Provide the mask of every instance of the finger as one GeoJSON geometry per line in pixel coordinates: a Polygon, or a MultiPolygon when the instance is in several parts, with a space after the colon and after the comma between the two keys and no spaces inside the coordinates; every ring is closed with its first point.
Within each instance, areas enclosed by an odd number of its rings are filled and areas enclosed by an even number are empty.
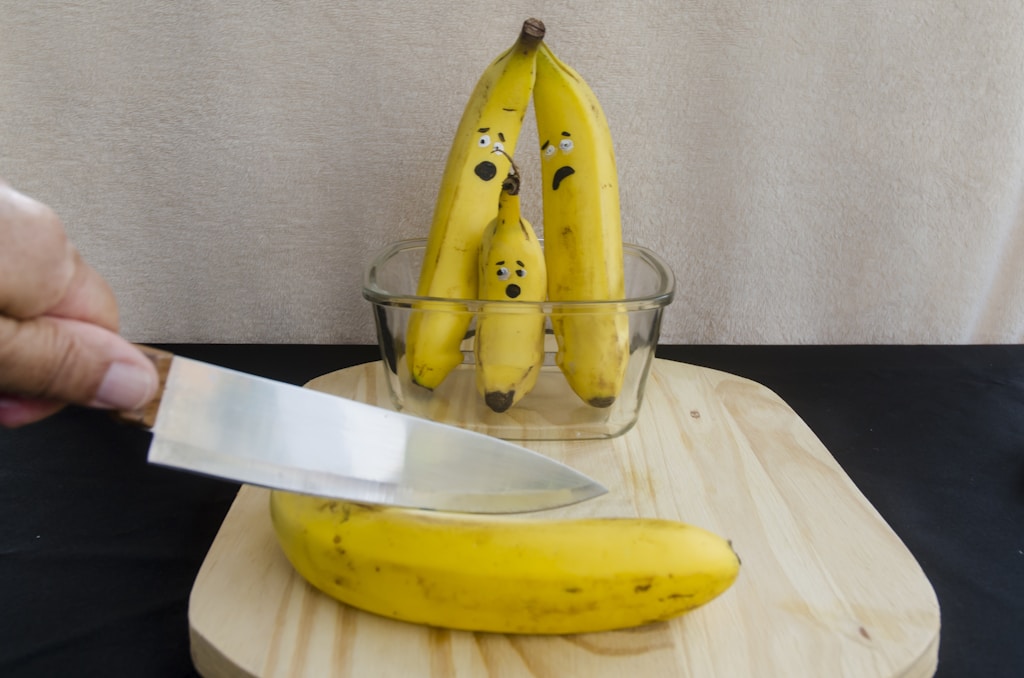
{"type": "Polygon", "coordinates": [[[64,404],[56,401],[26,398],[18,396],[0,396],[0,427],[15,428],[40,421],[54,414],[63,408],[64,404]]]}
{"type": "Polygon", "coordinates": [[[54,305],[45,311],[45,315],[85,321],[98,325],[115,332],[119,329],[119,315],[118,306],[112,290],[104,278],[81,258],[76,250],[72,255],[74,263],[74,271],[63,297],[54,305]]]}
{"type": "Polygon", "coordinates": [[[153,398],[157,387],[157,374],[154,366],[142,353],[114,332],[93,324],[71,319],[44,317],[22,322],[0,317],[0,391],[35,399],[44,399],[103,408],[137,409],[153,398]]]}
{"type": "Polygon", "coordinates": [[[0,241],[5,245],[0,250],[0,314],[18,318],[29,318],[43,314],[58,303],[64,297],[75,274],[76,263],[80,260],[68,239],[60,220],[50,208],[16,191],[5,184],[0,184],[0,241]]]}

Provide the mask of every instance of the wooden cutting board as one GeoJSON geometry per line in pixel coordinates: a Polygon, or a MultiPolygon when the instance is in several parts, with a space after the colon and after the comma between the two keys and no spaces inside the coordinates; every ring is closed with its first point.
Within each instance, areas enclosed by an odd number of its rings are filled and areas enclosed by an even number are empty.
{"type": "MultiPolygon", "coordinates": [[[[513,636],[434,629],[381,618],[340,604],[312,588],[292,570],[277,546],[270,522],[267,490],[244,486],[230,509],[195,582],[188,611],[195,667],[207,678],[223,676],[526,677],[541,678],[651,676],[917,677],[934,675],[937,665],[940,618],[937,597],[916,561],[805,424],[777,395],[758,383],[717,371],[658,359],[653,365],[640,420],[634,429],[615,440],[530,443],[530,447],[560,460],[603,482],[611,491],[601,498],[549,513],[561,516],[658,516],[696,524],[731,539],[743,562],[739,580],[720,598],[675,620],[630,630],[570,636],[513,636]]],[[[378,362],[327,374],[308,386],[387,407],[389,402],[378,362]]]]}

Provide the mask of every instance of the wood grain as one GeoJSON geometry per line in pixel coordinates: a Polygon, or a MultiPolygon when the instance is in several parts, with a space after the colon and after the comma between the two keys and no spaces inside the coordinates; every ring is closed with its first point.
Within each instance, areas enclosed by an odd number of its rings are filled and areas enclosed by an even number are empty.
{"type": "MultiPolygon", "coordinates": [[[[529,443],[530,447],[572,465],[607,485],[611,492],[598,499],[549,513],[553,516],[659,516],[695,524],[730,538],[744,563],[738,582],[716,601],[670,622],[624,631],[556,637],[513,636],[432,629],[382,618],[347,607],[319,593],[293,572],[277,546],[269,520],[267,491],[244,486],[229,512],[194,584],[189,613],[193,658],[203,676],[383,676],[609,677],[634,676],[874,676],[914,678],[933,675],[937,665],[940,615],[936,596],[916,561],[805,424],[778,396],[757,383],[721,372],[658,359],[653,366],[641,417],[635,429],[614,440],[529,443]]],[[[387,396],[378,362],[324,375],[308,386],[387,406],[387,396]]]]}

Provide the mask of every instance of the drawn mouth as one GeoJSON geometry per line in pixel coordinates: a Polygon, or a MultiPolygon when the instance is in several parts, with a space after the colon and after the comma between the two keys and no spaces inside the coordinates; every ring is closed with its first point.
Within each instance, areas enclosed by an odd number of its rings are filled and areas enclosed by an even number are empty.
{"type": "Polygon", "coordinates": [[[505,292],[508,297],[513,299],[517,297],[521,294],[521,289],[519,285],[513,283],[508,285],[507,286],[505,292]]]}
{"type": "Polygon", "coordinates": [[[564,179],[575,173],[575,170],[570,166],[563,166],[556,170],[552,183],[552,190],[557,190],[564,179]]]}
{"type": "Polygon", "coordinates": [[[485,181],[489,181],[495,177],[497,173],[497,169],[494,163],[487,161],[483,161],[474,167],[474,173],[480,178],[485,181]]]}

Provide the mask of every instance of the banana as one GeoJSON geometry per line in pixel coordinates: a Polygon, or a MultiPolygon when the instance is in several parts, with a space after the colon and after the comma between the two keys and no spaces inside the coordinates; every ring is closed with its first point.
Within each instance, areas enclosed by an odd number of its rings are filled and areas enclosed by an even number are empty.
{"type": "Polygon", "coordinates": [[[519,195],[520,177],[513,163],[500,195],[497,216],[483,234],[479,257],[478,299],[502,302],[483,305],[477,319],[474,344],[477,386],[487,405],[495,412],[505,412],[534,387],[544,359],[544,338],[545,316],[542,309],[532,304],[524,305],[515,302],[543,302],[547,293],[547,280],[543,249],[530,223],[521,216],[519,195]]]}
{"type": "MultiPolygon", "coordinates": [[[[477,257],[482,231],[494,217],[505,169],[497,165],[494,150],[507,149],[510,154],[515,148],[533,88],[537,48],[541,43],[545,31],[543,23],[535,19],[527,19],[515,43],[488,66],[478,82],[466,106],[450,149],[435,208],[417,288],[417,295],[450,299],[473,299],[477,290],[477,257]]],[[[471,313],[419,310],[411,314],[406,337],[407,359],[413,382],[429,389],[436,388],[453,368],[462,362],[461,344],[471,319],[471,313]]]]}
{"type": "MultiPolygon", "coordinates": [[[[609,301],[625,297],[621,223],[617,171],[609,127],[598,100],[583,78],[542,45],[538,51],[534,103],[541,148],[544,246],[547,268],[549,301],[609,301]]],[[[607,407],[613,404],[622,386],[629,358],[629,323],[625,311],[600,312],[582,307],[567,309],[562,313],[557,306],[552,309],[552,325],[558,346],[556,361],[574,392],[593,407],[607,407]]]]}
{"type": "Polygon", "coordinates": [[[713,533],[677,522],[657,519],[622,518],[558,520],[484,516],[370,506],[276,491],[271,493],[271,513],[277,538],[292,566],[313,586],[344,603],[383,616],[424,625],[465,630],[525,634],[567,634],[619,629],[672,618],[709,601],[726,591],[739,575],[740,562],[729,543],[713,533]]]}

